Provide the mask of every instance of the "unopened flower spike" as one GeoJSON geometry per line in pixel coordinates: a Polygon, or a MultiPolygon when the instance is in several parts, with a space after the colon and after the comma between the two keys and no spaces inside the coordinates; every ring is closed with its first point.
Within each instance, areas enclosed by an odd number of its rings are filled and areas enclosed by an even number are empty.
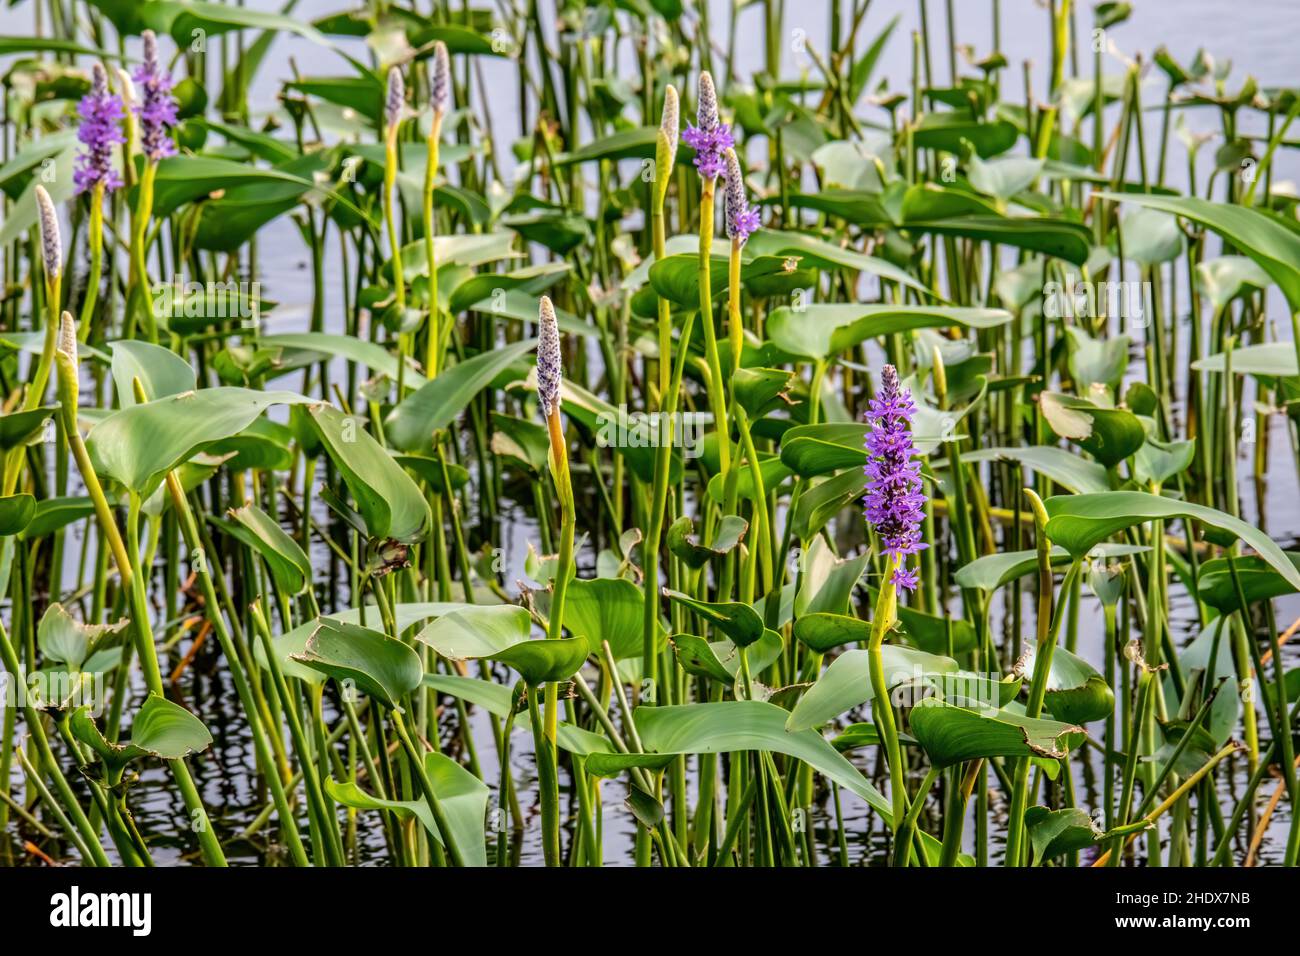
{"type": "Polygon", "coordinates": [[[892,579],[898,587],[913,591],[918,583],[918,572],[905,566],[907,557],[924,549],[920,531],[926,497],[922,491],[921,462],[914,460],[916,453],[910,427],[915,410],[910,391],[900,386],[895,366],[886,364],[882,370],[880,391],[871,401],[868,419],[872,427],[865,441],[869,459],[864,468],[868,480],[864,515],[880,537],[884,553],[899,562],[892,579]]]}
{"type": "Polygon", "coordinates": [[[75,322],[70,312],[64,311],[62,314],[56,347],[57,351],[68,358],[75,366],[78,360],[78,348],[75,322]]]}
{"type": "Polygon", "coordinates": [[[63,263],[62,259],[61,238],[57,214],[54,204],[45,188],[38,184],[34,190],[38,209],[39,230],[42,244],[43,261],[47,278],[54,279],[61,276],[63,263]]]}
{"type": "Polygon", "coordinates": [[[725,209],[725,225],[728,238],[739,241],[743,245],[752,233],[759,228],[760,220],[757,210],[749,208],[746,198],[743,177],[736,154],[733,149],[727,149],[725,153],[726,170],[725,209]]]}
{"type": "Polygon", "coordinates": [[[391,131],[395,129],[402,116],[405,98],[405,85],[400,69],[394,65],[389,71],[387,81],[387,89],[385,107],[385,117],[387,128],[391,131]]]}
{"type": "Polygon", "coordinates": [[[56,366],[58,395],[64,406],[64,414],[73,416],[70,421],[75,422],[75,411],[79,393],[78,359],[78,345],[76,324],[70,312],[63,310],[56,338],[56,348],[54,358],[56,366]]]}
{"type": "Polygon", "coordinates": [[[447,48],[444,42],[438,40],[434,47],[430,97],[435,115],[441,118],[451,110],[452,84],[450,62],[447,48]]]}
{"type": "Polygon", "coordinates": [[[552,301],[546,296],[542,296],[539,305],[539,339],[537,347],[537,371],[538,393],[544,414],[549,418],[560,405],[560,385],[562,378],[562,364],[558,324],[552,301]]]}
{"type": "Polygon", "coordinates": [[[670,84],[666,88],[660,130],[664,138],[666,150],[670,158],[675,157],[679,139],[679,102],[676,88],[670,84]]]}
{"type": "Polygon", "coordinates": [[[701,177],[711,180],[722,174],[725,168],[724,151],[734,146],[734,139],[728,126],[720,121],[716,91],[710,74],[706,71],[700,74],[698,92],[697,125],[688,126],[682,137],[683,141],[697,152],[694,164],[701,177]]]}

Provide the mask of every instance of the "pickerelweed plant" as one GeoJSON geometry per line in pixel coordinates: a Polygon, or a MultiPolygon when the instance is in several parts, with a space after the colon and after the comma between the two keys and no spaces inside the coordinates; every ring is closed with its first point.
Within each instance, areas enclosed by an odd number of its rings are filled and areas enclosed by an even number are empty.
{"type": "Polygon", "coordinates": [[[1051,3],[1031,63],[1009,67],[999,3],[977,51],[959,44],[971,5],[949,4],[948,30],[932,33],[925,2],[891,27],[872,4],[836,5],[795,62],[784,39],[805,13],[770,2],[714,25],[707,5],[605,5],[577,25],[571,4],[464,10],[452,4],[298,23],[264,10],[194,3],[156,39],[133,10],[42,3],[32,42],[6,36],[0,171],[0,463],[0,865],[827,866],[1175,867],[1297,863],[1296,668],[1300,472],[1300,369],[1278,309],[1300,318],[1294,130],[1300,99],[1210,57],[1128,51],[1127,4],[1051,3]],[[286,34],[313,34],[312,57],[290,54],[286,34]],[[1105,34],[1090,58],[1073,41],[1105,34]]]}
{"type": "Polygon", "coordinates": [[[146,258],[158,165],[162,160],[176,155],[176,146],[171,134],[178,121],[178,106],[172,92],[172,75],[161,63],[156,35],[151,29],[142,32],[143,60],[133,76],[138,98],[133,108],[137,119],[138,144],[143,156],[135,206],[133,210],[130,252],[131,284],[136,310],[132,312],[133,320],[128,326],[128,334],[134,330],[134,317],[143,316],[146,336],[150,342],[158,342],[157,318],[154,312],[146,258]]]}
{"type": "Polygon", "coordinates": [[[92,67],[91,91],[79,102],[78,113],[81,121],[78,131],[78,139],[85,149],[78,156],[74,178],[78,193],[90,193],[90,218],[87,234],[91,260],[86,286],[87,292],[82,304],[80,323],[83,327],[83,336],[89,336],[89,331],[85,329],[92,321],[102,275],[103,247],[103,209],[105,196],[122,186],[123,182],[114,162],[116,148],[126,142],[122,128],[125,112],[121,98],[108,90],[108,76],[102,64],[96,62],[92,67]]]}
{"type": "Polygon", "coordinates": [[[911,848],[902,826],[909,805],[897,726],[883,664],[882,647],[897,618],[898,589],[914,590],[918,583],[917,571],[907,567],[908,558],[927,547],[920,537],[925,499],[911,428],[915,408],[909,390],[900,386],[896,367],[886,363],[881,372],[880,389],[870,403],[868,417],[871,427],[865,442],[868,460],[863,469],[868,480],[863,514],[879,540],[884,562],[883,575],[873,615],[868,650],[873,704],[872,711],[889,765],[893,817],[896,829],[896,845],[901,848],[901,860],[905,862],[911,848]]]}

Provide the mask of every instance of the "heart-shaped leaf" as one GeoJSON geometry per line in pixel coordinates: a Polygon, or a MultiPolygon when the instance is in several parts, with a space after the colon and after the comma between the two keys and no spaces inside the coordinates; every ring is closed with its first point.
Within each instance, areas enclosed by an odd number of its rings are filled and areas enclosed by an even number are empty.
{"type": "Polygon", "coordinates": [[[406,644],[371,629],[322,617],[301,653],[291,655],[292,659],[345,684],[350,683],[391,710],[397,708],[403,698],[420,685],[423,671],[419,656],[406,644]]]}
{"type": "Polygon", "coordinates": [[[309,410],[327,450],[342,474],[364,520],[368,534],[376,540],[392,540],[407,544],[418,542],[425,537],[432,522],[429,506],[419,488],[386,451],[356,420],[327,405],[315,403],[309,410]]]}

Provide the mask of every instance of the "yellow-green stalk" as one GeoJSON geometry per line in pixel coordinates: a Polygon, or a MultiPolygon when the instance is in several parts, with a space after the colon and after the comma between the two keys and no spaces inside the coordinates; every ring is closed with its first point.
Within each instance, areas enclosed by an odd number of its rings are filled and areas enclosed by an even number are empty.
{"type": "MultiPolygon", "coordinates": [[[[658,678],[658,663],[655,645],[658,628],[659,590],[659,552],[664,523],[678,391],[680,387],[680,372],[672,376],[672,321],[670,304],[666,298],[658,296],[659,370],[659,428],[650,519],[648,525],[644,565],[643,676],[653,684],[658,678]]],[[[679,109],[676,89],[670,85],[666,89],[661,125],[657,135],[653,194],[654,198],[651,214],[655,260],[660,262],[665,255],[664,207],[668,185],[675,162],[679,136],[679,109]]],[[[689,324],[683,331],[683,340],[678,346],[683,355],[689,350],[689,324]]]]}
{"type": "MultiPolygon", "coordinates": [[[[713,318],[711,283],[711,269],[712,247],[715,229],[714,217],[716,177],[702,173],[699,208],[698,283],[700,311],[705,337],[705,355],[709,373],[707,387],[708,399],[716,417],[721,474],[730,471],[730,434],[724,385],[713,318]]],[[[717,99],[711,75],[706,71],[700,74],[698,93],[698,120],[701,128],[712,129],[719,123],[717,99]]]]}
{"type": "MultiPolygon", "coordinates": [[[[398,167],[398,136],[405,108],[405,87],[400,69],[395,66],[389,69],[385,107],[385,158],[383,180],[383,208],[387,232],[390,244],[395,307],[399,329],[404,326],[406,302],[401,240],[397,225],[395,209],[395,186],[398,167]]],[[[399,356],[397,391],[400,400],[404,383],[405,358],[410,352],[407,333],[399,331],[399,356]]]]}
{"type": "MultiPolygon", "coordinates": [[[[550,298],[542,295],[539,305],[539,339],[537,349],[537,372],[538,396],[546,421],[550,446],[549,463],[561,510],[561,524],[559,550],[555,569],[549,618],[548,639],[557,640],[562,637],[567,589],[574,567],[575,506],[570,475],[568,449],[560,416],[562,369],[562,357],[557,318],[550,298]]],[[[558,865],[558,784],[552,772],[541,796],[544,814],[544,841],[548,865],[558,865]]],[[[542,743],[546,751],[545,758],[552,769],[555,765],[558,722],[558,689],[556,683],[546,683],[542,743]]]]}
{"type": "MultiPolygon", "coordinates": [[[[41,243],[46,316],[42,349],[22,406],[23,411],[29,411],[40,406],[44,400],[55,352],[55,342],[59,324],[63,257],[57,211],[48,193],[42,185],[37,184],[35,190],[38,218],[38,229],[41,243]]],[[[15,489],[21,468],[24,449],[20,446],[10,450],[4,458],[3,494],[8,497],[15,489]]]]}
{"type": "MultiPolygon", "coordinates": [[[[71,313],[64,312],[61,319],[56,354],[60,403],[67,438],[103,532],[121,572],[123,584],[131,599],[131,614],[136,632],[137,651],[149,691],[165,697],[157,659],[143,574],[138,564],[138,538],[135,533],[141,504],[138,493],[132,492],[131,511],[128,527],[130,547],[118,528],[77,427],[77,408],[79,396],[78,343],[77,331],[71,313]]],[[[225,856],[187,765],[182,759],[167,761],[194,827],[205,863],[210,866],[226,866],[225,856]]]]}
{"type": "Polygon", "coordinates": [[[431,379],[437,375],[442,335],[438,291],[438,278],[435,245],[435,225],[433,199],[439,162],[440,142],[443,120],[450,107],[451,97],[451,79],[448,52],[444,42],[438,41],[434,48],[430,95],[432,110],[432,118],[427,140],[427,156],[423,196],[424,243],[428,276],[429,313],[426,334],[426,374],[431,379]]]}

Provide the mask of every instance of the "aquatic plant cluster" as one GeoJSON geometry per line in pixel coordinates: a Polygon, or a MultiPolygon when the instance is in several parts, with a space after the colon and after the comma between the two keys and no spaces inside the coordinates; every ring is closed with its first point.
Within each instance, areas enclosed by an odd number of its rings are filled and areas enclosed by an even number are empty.
{"type": "Polygon", "coordinates": [[[1127,3],[920,1],[912,32],[861,3],[830,3],[825,41],[782,49],[804,12],[773,1],[737,6],[724,26],[700,3],[370,4],[313,20],[232,4],[35,0],[37,32],[5,41],[0,324],[0,861],[7,865],[572,866],[1246,866],[1297,863],[1297,530],[1266,504],[1294,498],[1300,473],[1300,226],[1295,192],[1274,172],[1295,154],[1296,90],[1264,87],[1211,55],[1125,49],[1127,3]],[[1009,63],[998,40],[1004,16],[1045,18],[1040,65],[1009,63]],[[992,17],[992,48],[979,51],[954,39],[973,16],[992,17]],[[887,75],[883,51],[908,51],[910,75],[887,75]],[[1187,128],[1187,106],[1215,119],[1208,133],[1187,128]],[[940,43],[928,25],[942,7],[949,27],[940,43]]]}

